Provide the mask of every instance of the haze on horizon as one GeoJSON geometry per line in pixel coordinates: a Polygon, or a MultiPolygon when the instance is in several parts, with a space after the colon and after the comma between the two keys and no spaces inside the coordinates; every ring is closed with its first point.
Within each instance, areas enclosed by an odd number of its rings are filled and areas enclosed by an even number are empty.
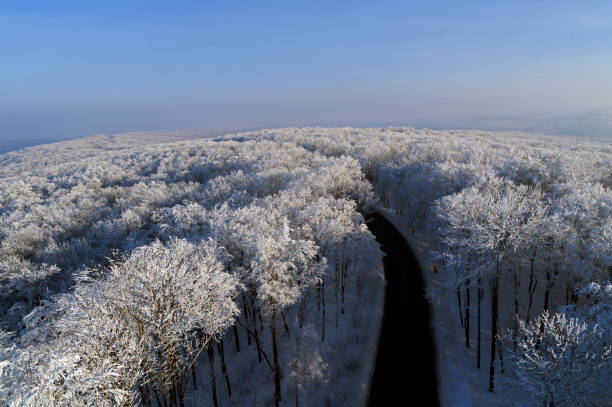
{"type": "Polygon", "coordinates": [[[60,139],[103,133],[153,129],[244,129],[308,125],[343,126],[411,125],[437,128],[494,127],[522,117],[584,117],[585,112],[610,112],[612,89],[612,2],[537,1],[411,2],[394,1],[306,2],[299,4],[283,2],[109,1],[10,1],[0,4],[0,140],[29,139],[60,139]]]}

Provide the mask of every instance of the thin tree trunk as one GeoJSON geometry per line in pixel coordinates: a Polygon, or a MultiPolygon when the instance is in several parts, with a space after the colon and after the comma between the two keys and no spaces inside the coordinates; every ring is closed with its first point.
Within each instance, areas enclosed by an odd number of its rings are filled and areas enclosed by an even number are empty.
{"type": "Polygon", "coordinates": [[[547,280],[546,290],[545,297],[544,310],[548,311],[550,306],[550,293],[556,281],[557,277],[559,273],[559,269],[558,264],[554,263],[553,264],[553,272],[552,277],[548,268],[546,274],[547,280]]]}
{"type": "Polygon", "coordinates": [[[464,327],[464,319],[462,311],[461,295],[460,288],[461,287],[457,287],[456,289],[456,293],[457,297],[458,307],[460,322],[461,327],[464,327]]]}
{"type": "Polygon", "coordinates": [[[321,311],[321,281],[319,281],[316,286],[317,288],[317,311],[321,311]]]}
{"type": "Polygon", "coordinates": [[[343,252],[343,265],[341,279],[341,314],[344,314],[344,307],[345,289],[350,259],[346,257],[346,248],[347,240],[345,237],[344,241],[343,252]]]}
{"type": "Polygon", "coordinates": [[[197,386],[196,381],[197,383],[196,377],[195,364],[193,364],[191,368],[192,374],[192,378],[194,389],[195,390],[197,390],[197,386]]]}
{"type": "Polygon", "coordinates": [[[341,314],[344,315],[344,305],[345,291],[346,279],[348,267],[348,260],[343,261],[343,265],[341,277],[341,314]]]}
{"type": "Polygon", "coordinates": [[[535,252],[531,259],[530,264],[530,280],[528,290],[529,297],[527,313],[526,318],[526,322],[529,323],[531,318],[533,299],[534,293],[538,283],[537,279],[535,279],[534,266],[535,256],[535,252]]]}
{"type": "MultiPolygon", "coordinates": [[[[300,378],[300,373],[302,372],[296,371],[294,375],[295,379],[296,394],[295,397],[295,407],[299,407],[299,396],[300,386],[299,382],[300,378]]],[[[300,337],[299,333],[297,334],[296,335],[296,358],[299,364],[301,362],[301,358],[300,337]]]]}
{"type": "Polygon", "coordinates": [[[151,407],[151,403],[150,401],[148,389],[148,385],[146,383],[143,385],[138,385],[138,389],[141,397],[142,402],[145,407],[151,407]]]}
{"type": "MultiPolygon", "coordinates": [[[[168,406],[167,398],[166,395],[167,391],[167,387],[164,383],[164,379],[163,364],[159,362],[158,370],[158,374],[157,374],[159,386],[159,390],[161,394],[163,401],[164,406],[168,406]]],[[[162,352],[158,348],[158,356],[160,361],[164,360],[163,359],[163,355],[162,352]]]]}
{"type": "MultiPolygon", "coordinates": [[[[243,310],[245,321],[245,323],[246,327],[250,329],[249,318],[248,306],[247,303],[246,295],[243,291],[242,295],[243,303],[243,310]]],[[[250,346],[252,344],[250,335],[247,335],[247,345],[250,346]]]]}
{"type": "Polygon", "coordinates": [[[287,323],[285,315],[283,311],[280,312],[282,319],[285,331],[288,337],[289,335],[290,337],[290,332],[289,327],[287,323]]]}
{"type": "MultiPolygon", "coordinates": [[[[544,300],[544,305],[543,307],[544,311],[548,311],[549,309],[550,292],[554,284],[554,280],[551,276],[549,269],[546,269],[546,284],[544,300]]],[[[544,331],[544,322],[542,321],[540,325],[540,332],[543,333],[544,331]]],[[[554,278],[556,279],[558,272],[556,264],[555,263],[554,278]]],[[[549,257],[549,263],[551,260],[549,257]]]]}
{"type": "Polygon", "coordinates": [[[181,373],[179,373],[176,381],[177,385],[177,390],[179,403],[179,407],[184,407],[184,394],[183,377],[181,373]]]}
{"type": "Polygon", "coordinates": [[[279,362],[279,357],[277,340],[276,329],[276,310],[273,306],[271,316],[271,330],[273,351],[274,371],[274,379],[275,401],[275,406],[278,407],[281,400],[281,378],[279,362]]]}
{"type": "Polygon", "coordinates": [[[491,307],[491,350],[489,374],[489,391],[493,393],[494,389],[495,361],[497,340],[498,310],[498,301],[499,279],[500,268],[498,258],[496,268],[495,275],[493,279],[493,283],[491,299],[492,302],[491,307]]]}
{"type": "Polygon", "coordinates": [[[335,326],[338,327],[339,313],[340,304],[338,303],[340,302],[339,297],[339,270],[340,266],[338,263],[338,259],[336,258],[335,272],[334,283],[335,288],[334,292],[335,296],[335,326]]]}
{"type": "Polygon", "coordinates": [[[551,279],[551,275],[549,269],[546,269],[546,285],[544,299],[544,303],[543,307],[544,311],[548,311],[549,307],[549,302],[550,290],[552,286],[551,279]]]}
{"type": "Polygon", "coordinates": [[[165,348],[166,355],[167,373],[167,377],[169,385],[169,394],[170,406],[176,406],[177,395],[175,383],[176,379],[174,371],[174,362],[173,353],[171,349],[165,348]]]}
{"type": "Polygon", "coordinates": [[[321,289],[322,309],[322,331],[321,342],[324,342],[325,338],[326,326],[326,318],[325,297],[325,287],[324,280],[322,280],[321,285],[321,289]]]}
{"type": "Polygon", "coordinates": [[[470,283],[469,278],[466,282],[466,286],[465,311],[465,318],[464,322],[465,328],[465,333],[466,347],[470,349],[470,289],[469,285],[470,283]]]}
{"type": "Polygon", "coordinates": [[[497,341],[497,349],[500,362],[500,370],[503,375],[505,372],[505,367],[503,354],[503,344],[500,340],[500,338],[498,338],[497,341]]]}
{"type": "Polygon", "coordinates": [[[301,330],[303,327],[303,326],[305,315],[305,302],[303,297],[300,301],[298,316],[298,326],[301,330]]]}
{"type": "Polygon", "coordinates": [[[160,385],[159,392],[155,389],[154,390],[154,395],[155,395],[158,406],[162,406],[167,407],[167,404],[165,394],[165,392],[160,385]],[[162,398],[160,400],[160,393],[162,398]]]}
{"type": "Polygon", "coordinates": [[[221,360],[222,376],[223,374],[225,380],[228,393],[228,397],[231,398],[232,394],[229,377],[225,361],[224,352],[224,345],[222,340],[217,343],[217,349],[220,355],[221,360]]]}
{"type": "Polygon", "coordinates": [[[264,330],[264,325],[261,313],[258,313],[258,317],[260,324],[260,329],[262,333],[264,330]]]}
{"type": "Polygon", "coordinates": [[[240,343],[238,333],[237,326],[238,325],[234,324],[233,329],[234,334],[235,346],[236,352],[240,352],[240,343]]]}
{"type": "Polygon", "coordinates": [[[209,362],[210,371],[211,385],[211,389],[213,404],[214,407],[218,407],[217,393],[216,389],[215,366],[214,351],[210,341],[207,346],[207,351],[209,362]]]}
{"type": "Polygon", "coordinates": [[[163,405],[160,397],[159,393],[155,385],[156,381],[159,385],[160,391],[163,391],[158,377],[154,374],[148,359],[145,355],[145,361],[144,359],[145,366],[144,370],[149,381],[152,392],[154,396],[159,407],[166,405],[165,398],[163,405]]]}
{"type": "MultiPolygon", "coordinates": [[[[273,371],[273,367],[268,357],[263,349],[259,348],[259,350],[263,356],[263,360],[264,358],[271,371],[273,371]]],[[[254,336],[254,334],[250,329],[246,328],[244,324],[241,323],[239,319],[237,319],[237,321],[241,326],[246,331],[248,335],[250,335],[254,336]]]]}
{"type": "Polygon", "coordinates": [[[482,281],[479,277],[478,281],[477,298],[477,303],[478,307],[477,312],[477,368],[480,369],[481,365],[481,305],[483,294],[482,281]]]}
{"type": "MultiPolygon", "coordinates": [[[[358,254],[357,256],[353,262],[353,271],[352,275],[356,277],[357,273],[358,259],[359,259],[358,254]]],[[[357,287],[358,292],[360,288],[359,283],[359,278],[358,276],[356,284],[357,286],[357,287]]],[[[348,280],[348,275],[347,278],[348,280]]]]}
{"type": "Polygon", "coordinates": [[[519,316],[519,292],[520,282],[519,278],[520,270],[520,265],[519,268],[515,269],[514,276],[514,307],[513,330],[513,351],[516,351],[517,347],[518,334],[519,326],[518,322],[519,316]]]}
{"type": "Polygon", "coordinates": [[[259,335],[257,327],[257,311],[256,307],[254,303],[254,299],[252,298],[251,303],[252,312],[253,332],[257,349],[258,357],[259,362],[261,363],[262,359],[261,352],[261,345],[259,337],[259,335]]]}

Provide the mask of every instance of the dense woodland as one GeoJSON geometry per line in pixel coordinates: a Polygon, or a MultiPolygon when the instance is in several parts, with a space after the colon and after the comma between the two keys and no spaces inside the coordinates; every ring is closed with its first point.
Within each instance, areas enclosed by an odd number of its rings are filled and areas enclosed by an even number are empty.
{"type": "MultiPolygon", "coordinates": [[[[368,358],[352,355],[364,350],[338,348],[337,343],[362,344],[377,331],[360,326],[369,321],[368,302],[358,301],[359,296],[382,294],[381,254],[360,213],[373,203],[373,193],[355,158],[328,157],[291,144],[268,141],[201,141],[131,147],[145,141],[136,135],[118,140],[101,137],[8,154],[2,157],[0,274],[2,289],[2,367],[1,396],[11,405],[185,405],[205,380],[208,396],[190,405],[217,405],[219,400],[231,398],[232,404],[298,404],[309,386],[325,384],[330,378],[349,376],[348,369],[368,369],[368,358]],[[257,387],[260,376],[269,378],[269,394],[239,394],[249,380],[257,387]],[[258,363],[249,374],[235,364],[249,365],[253,358],[258,363]]],[[[345,393],[361,393],[347,387],[345,393]]]]}
{"type": "MultiPolygon", "coordinates": [[[[612,375],[612,147],[610,143],[512,133],[416,130],[408,128],[362,129],[289,128],[236,134],[211,140],[160,143],[135,135],[122,138],[94,137],[0,155],[0,397],[10,405],[109,405],[184,406],[208,372],[205,405],[228,399],[234,405],[254,403],[236,392],[237,380],[227,372],[248,352],[269,379],[269,396],[258,403],[307,404],[325,385],[355,371],[355,347],[338,352],[341,343],[359,343],[377,318],[366,299],[380,292],[380,251],[363,218],[376,206],[393,210],[409,223],[412,233],[430,241],[431,270],[436,282],[427,289],[436,310],[451,297],[468,347],[477,349],[474,369],[487,369],[490,380],[482,385],[494,393],[500,374],[524,388],[535,406],[609,405],[612,375]]],[[[261,381],[260,373],[246,374],[239,381],[261,381]]],[[[337,405],[348,400],[339,396],[322,402],[337,405]]]]}

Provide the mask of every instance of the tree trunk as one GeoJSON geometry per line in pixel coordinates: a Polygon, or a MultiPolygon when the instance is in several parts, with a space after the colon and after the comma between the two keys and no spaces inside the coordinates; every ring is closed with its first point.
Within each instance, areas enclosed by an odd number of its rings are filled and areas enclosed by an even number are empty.
{"type": "Polygon", "coordinates": [[[497,342],[497,346],[498,354],[500,362],[500,370],[503,375],[505,372],[505,367],[503,353],[503,344],[498,338],[497,342]]]}
{"type": "Polygon", "coordinates": [[[280,312],[282,319],[284,328],[287,335],[288,336],[290,336],[290,332],[289,327],[287,323],[285,315],[283,311],[280,312]]]}
{"type": "Polygon", "coordinates": [[[317,288],[317,311],[321,311],[321,281],[319,281],[316,286],[317,288]]]}
{"type": "Polygon", "coordinates": [[[527,313],[526,318],[526,323],[529,323],[531,318],[533,299],[534,293],[538,283],[537,279],[535,279],[534,266],[535,252],[531,259],[530,264],[530,280],[528,290],[529,297],[527,313]]]}
{"type": "MultiPolygon", "coordinates": [[[[165,383],[165,377],[163,367],[163,363],[159,363],[158,366],[158,371],[157,376],[159,388],[159,390],[161,394],[164,406],[168,406],[167,397],[166,398],[167,392],[167,387],[165,383]]],[[[158,353],[159,361],[163,361],[163,355],[161,349],[158,349],[158,353]]],[[[168,396],[170,396],[169,393],[168,396]]]]}
{"type": "Polygon", "coordinates": [[[252,310],[253,333],[255,339],[258,355],[258,360],[261,364],[262,359],[261,350],[261,345],[259,337],[259,335],[257,327],[257,311],[253,298],[251,306],[252,310]]]}
{"type": "Polygon", "coordinates": [[[192,374],[192,378],[194,389],[195,390],[197,390],[197,386],[196,382],[197,382],[196,378],[195,363],[193,363],[191,369],[192,374]]]}
{"type": "MultiPolygon", "coordinates": [[[[243,310],[246,328],[250,329],[249,318],[249,314],[246,296],[246,295],[243,291],[242,295],[243,305],[243,310]]],[[[252,344],[250,335],[247,335],[247,345],[250,346],[252,344]]]]}
{"type": "Polygon", "coordinates": [[[343,316],[344,312],[344,307],[345,289],[346,281],[348,266],[348,260],[345,260],[345,262],[343,262],[343,267],[341,277],[341,313],[343,316]]]}
{"type": "Polygon", "coordinates": [[[550,271],[551,270],[547,269],[546,274],[547,281],[546,288],[544,306],[544,310],[548,311],[550,306],[550,293],[556,281],[559,271],[558,264],[554,263],[553,266],[553,274],[551,275],[550,271]]]}
{"type": "Polygon", "coordinates": [[[339,313],[340,304],[338,303],[340,302],[339,297],[339,270],[340,266],[338,263],[338,261],[336,257],[335,274],[334,280],[335,290],[334,289],[335,297],[335,326],[338,327],[339,313]]]}
{"type": "Polygon", "coordinates": [[[519,289],[520,285],[519,276],[521,270],[519,265],[519,269],[515,269],[514,276],[514,307],[513,330],[513,351],[516,351],[517,347],[518,334],[519,328],[519,322],[518,324],[519,316],[519,289]]]}
{"type": "Polygon", "coordinates": [[[240,345],[238,333],[237,326],[238,325],[234,323],[233,328],[234,334],[235,346],[236,352],[240,352],[240,345]]]}
{"type": "Polygon", "coordinates": [[[303,297],[300,301],[298,316],[298,326],[301,330],[303,327],[303,326],[305,315],[305,304],[304,299],[303,297]]]}
{"type": "MultiPolygon", "coordinates": [[[[145,357],[145,372],[147,377],[150,384],[151,390],[155,398],[158,407],[166,406],[165,400],[162,404],[162,400],[160,399],[160,395],[154,383],[161,383],[158,378],[153,371],[149,363],[148,358],[145,357]]],[[[163,394],[163,390],[160,384],[159,387],[163,394]]]]}
{"type": "Polygon", "coordinates": [[[184,393],[183,378],[182,373],[178,373],[178,376],[176,380],[176,385],[178,396],[179,403],[179,407],[184,407],[184,393]]]}
{"type": "Polygon", "coordinates": [[[552,286],[551,279],[551,275],[549,269],[546,269],[546,285],[544,299],[544,303],[543,307],[544,311],[548,311],[549,307],[549,302],[550,290],[552,286]]]}
{"type": "Polygon", "coordinates": [[[324,342],[325,338],[326,326],[326,319],[325,298],[325,287],[324,280],[322,280],[321,285],[321,290],[322,310],[322,331],[321,342],[324,342]]]}
{"type": "Polygon", "coordinates": [[[470,289],[469,285],[470,283],[469,278],[466,282],[465,313],[465,321],[464,319],[465,333],[466,347],[470,349],[470,289]]]}
{"type": "Polygon", "coordinates": [[[214,350],[210,342],[209,342],[207,346],[207,350],[209,362],[210,371],[211,385],[211,390],[213,402],[213,407],[218,407],[217,393],[216,388],[215,367],[214,350]]]}
{"type": "Polygon", "coordinates": [[[150,401],[148,389],[148,384],[143,384],[145,385],[138,385],[138,389],[141,397],[142,402],[145,407],[151,407],[151,403],[150,401]]]}
{"type": "Polygon", "coordinates": [[[276,329],[276,310],[273,306],[271,317],[271,330],[273,351],[274,371],[274,379],[275,401],[275,406],[278,407],[281,400],[281,376],[279,362],[279,356],[277,340],[276,329]]]}
{"type": "Polygon", "coordinates": [[[222,339],[221,341],[217,343],[217,349],[220,355],[221,360],[221,364],[222,374],[223,375],[225,380],[228,393],[228,397],[231,398],[232,393],[230,383],[229,376],[228,374],[224,356],[224,345],[222,339]]]}
{"type": "Polygon", "coordinates": [[[493,393],[494,389],[495,361],[497,340],[498,310],[498,299],[500,264],[499,266],[499,258],[497,262],[495,274],[493,281],[491,300],[491,347],[489,377],[489,391],[493,393]]]}
{"type": "Polygon", "coordinates": [[[165,349],[167,369],[167,377],[169,388],[169,398],[171,406],[176,406],[176,401],[178,396],[176,386],[177,376],[175,372],[175,362],[174,351],[170,348],[166,347],[165,349]]]}
{"type": "Polygon", "coordinates": [[[264,330],[264,325],[261,313],[258,313],[258,317],[260,324],[260,329],[262,333],[264,330]]]}
{"type": "Polygon", "coordinates": [[[460,287],[457,287],[456,289],[456,293],[457,297],[458,307],[460,322],[461,327],[464,327],[464,319],[462,311],[462,305],[461,298],[460,287]]]}
{"type": "Polygon", "coordinates": [[[343,256],[343,265],[341,279],[341,314],[344,314],[344,307],[345,289],[347,277],[350,261],[350,259],[346,257],[346,246],[347,240],[346,237],[344,241],[343,256]]]}
{"type": "Polygon", "coordinates": [[[477,298],[477,303],[478,307],[477,312],[477,368],[480,369],[481,365],[481,305],[483,294],[482,282],[480,278],[478,279],[477,298]]]}
{"type": "MultiPolygon", "coordinates": [[[[296,371],[294,372],[295,382],[295,393],[296,391],[295,398],[295,407],[299,407],[299,400],[300,382],[299,384],[300,377],[300,373],[302,372],[296,371]]],[[[301,355],[300,340],[299,342],[300,337],[299,333],[297,334],[296,335],[296,358],[299,364],[301,361],[301,355]]]]}

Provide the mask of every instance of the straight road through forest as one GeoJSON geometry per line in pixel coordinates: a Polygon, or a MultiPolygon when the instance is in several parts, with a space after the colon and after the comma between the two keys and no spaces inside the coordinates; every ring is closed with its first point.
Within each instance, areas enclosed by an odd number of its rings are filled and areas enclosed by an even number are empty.
{"type": "Polygon", "coordinates": [[[384,311],[374,371],[368,403],[369,407],[390,406],[439,406],[436,371],[436,362],[433,338],[431,327],[431,314],[430,307],[424,297],[424,280],[418,263],[410,247],[399,231],[379,213],[376,212],[367,218],[367,224],[381,246],[385,254],[383,261],[386,282],[384,311]]]}

